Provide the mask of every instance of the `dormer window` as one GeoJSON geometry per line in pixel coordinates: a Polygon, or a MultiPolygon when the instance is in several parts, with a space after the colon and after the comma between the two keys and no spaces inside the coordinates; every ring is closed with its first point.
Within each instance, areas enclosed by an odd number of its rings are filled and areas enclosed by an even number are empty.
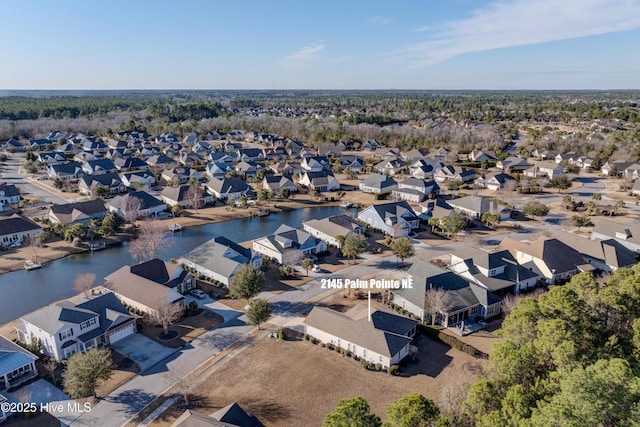
{"type": "Polygon", "coordinates": [[[70,328],[59,333],[59,337],[61,341],[73,336],[73,330],[74,329],[70,328]]]}

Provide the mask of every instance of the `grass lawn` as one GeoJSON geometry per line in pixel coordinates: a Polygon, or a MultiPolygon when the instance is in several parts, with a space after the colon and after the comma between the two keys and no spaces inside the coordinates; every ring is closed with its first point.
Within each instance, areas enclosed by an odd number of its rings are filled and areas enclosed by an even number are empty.
{"type": "Polygon", "coordinates": [[[169,329],[178,331],[178,335],[175,339],[169,340],[162,340],[158,339],[158,334],[163,331],[162,327],[145,323],[142,319],[138,319],[138,323],[139,331],[147,337],[163,345],[174,348],[178,348],[185,344],[190,342],[195,338],[210,329],[218,325],[223,322],[223,317],[207,309],[201,309],[198,314],[191,316],[186,316],[172,325],[169,329]]]}
{"type": "MultiPolygon", "coordinates": [[[[406,365],[402,376],[392,377],[385,373],[365,371],[359,363],[337,353],[305,341],[278,341],[263,339],[255,343],[199,384],[194,391],[195,410],[207,414],[236,401],[248,412],[256,416],[264,423],[271,426],[319,426],[326,415],[334,409],[339,399],[362,396],[368,400],[373,412],[386,419],[386,405],[411,392],[419,392],[437,402],[445,386],[476,381],[476,375],[467,367],[476,365],[477,359],[424,336],[420,336],[416,341],[420,351],[417,360],[406,365]]],[[[153,426],[169,426],[183,412],[176,404],[153,422],[153,426]]]]}

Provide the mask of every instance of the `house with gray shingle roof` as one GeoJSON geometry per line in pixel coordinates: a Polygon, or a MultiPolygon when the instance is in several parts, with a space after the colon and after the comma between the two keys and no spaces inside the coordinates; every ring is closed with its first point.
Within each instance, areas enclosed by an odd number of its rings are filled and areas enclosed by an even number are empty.
{"type": "Polygon", "coordinates": [[[222,408],[208,416],[192,410],[186,410],[170,427],[261,427],[265,426],[254,416],[249,416],[237,403],[233,403],[223,408],[222,408]]]}
{"type": "Polygon", "coordinates": [[[413,210],[405,200],[399,202],[395,202],[369,206],[358,214],[358,219],[369,225],[373,228],[381,231],[394,237],[404,237],[409,235],[412,230],[419,227],[419,219],[413,210]]]}
{"type": "Polygon", "coordinates": [[[126,217],[129,210],[133,208],[137,208],[137,218],[148,217],[156,217],[159,213],[164,212],[167,208],[166,203],[150,194],[145,191],[136,191],[126,194],[117,196],[107,202],[108,210],[121,217],[126,217]],[[133,203],[138,201],[139,199],[140,203],[133,203]]]}
{"type": "Polygon", "coordinates": [[[100,199],[88,200],[90,201],[77,202],[53,206],[49,209],[48,216],[51,222],[65,225],[78,224],[88,225],[93,219],[100,219],[104,218],[107,212],[104,202],[100,199]]]}
{"type": "Polygon", "coordinates": [[[199,246],[182,257],[179,262],[203,275],[226,285],[229,285],[235,273],[245,264],[251,264],[259,268],[262,264],[262,255],[253,252],[222,236],[218,236],[199,246]]]}
{"type": "Polygon", "coordinates": [[[220,179],[212,178],[206,185],[207,191],[219,199],[230,199],[237,200],[242,197],[248,197],[253,193],[253,189],[243,180],[234,178],[229,179],[227,178],[220,179]]]}
{"type": "Polygon", "coordinates": [[[326,344],[330,344],[344,349],[373,364],[381,364],[384,369],[392,365],[397,364],[410,354],[410,345],[416,330],[417,321],[381,310],[375,310],[369,318],[367,305],[360,304],[343,313],[324,307],[315,306],[304,320],[305,332],[326,344]]]}
{"type": "Polygon", "coordinates": [[[473,219],[480,219],[484,213],[489,213],[498,215],[501,220],[509,219],[511,211],[507,206],[498,203],[494,200],[477,196],[466,196],[466,197],[450,200],[447,203],[457,211],[462,213],[473,219]]]}
{"type": "Polygon", "coordinates": [[[253,240],[252,246],[254,251],[266,257],[277,260],[280,264],[287,263],[287,252],[292,250],[297,251],[301,251],[303,257],[307,257],[327,250],[326,242],[313,236],[305,231],[291,227],[285,224],[281,224],[273,234],[253,240]]]}
{"type": "Polygon", "coordinates": [[[606,220],[598,220],[594,222],[594,226],[591,232],[591,239],[607,240],[612,239],[633,251],[640,251],[640,223],[637,221],[630,221],[619,223],[606,220]]]}
{"type": "Polygon", "coordinates": [[[342,243],[339,237],[345,238],[352,234],[364,234],[366,229],[364,225],[350,217],[346,215],[339,215],[326,218],[309,220],[302,223],[304,231],[326,242],[328,244],[340,248],[342,247],[342,243]]]}
{"type": "Polygon", "coordinates": [[[640,255],[637,251],[634,251],[623,245],[614,239],[588,239],[578,235],[561,231],[554,231],[554,237],[577,251],[582,255],[586,262],[603,271],[609,273],[624,267],[631,267],[638,263],[640,255]]]}
{"type": "Polygon", "coordinates": [[[10,209],[10,205],[15,204],[19,204],[21,197],[19,191],[14,184],[0,184],[0,211],[6,210],[10,209]]]}
{"type": "Polygon", "coordinates": [[[123,193],[127,191],[126,187],[117,173],[110,173],[109,174],[97,175],[88,175],[81,177],[78,183],[78,189],[81,194],[90,195],[98,195],[98,189],[103,189],[106,195],[113,195],[123,193]]]}
{"type": "Polygon", "coordinates": [[[52,304],[21,317],[22,323],[16,327],[19,340],[25,343],[30,343],[34,340],[40,343],[44,354],[59,361],[63,360],[78,352],[84,352],[92,348],[113,343],[135,332],[135,320],[114,294],[109,292],[100,296],[78,304],[65,301],[52,304]]]}
{"type": "Polygon", "coordinates": [[[464,321],[478,317],[486,319],[500,314],[500,305],[502,300],[487,288],[460,276],[453,272],[443,269],[420,259],[409,268],[408,273],[412,279],[412,287],[397,289],[392,289],[395,304],[415,315],[423,321],[431,319],[426,307],[426,297],[428,289],[439,288],[446,291],[451,302],[451,307],[447,310],[438,312],[435,321],[446,327],[457,325],[464,321]]]}
{"type": "Polygon", "coordinates": [[[20,242],[24,239],[31,238],[42,232],[42,227],[28,218],[15,214],[7,218],[0,219],[0,244],[5,246],[20,242]]]}
{"type": "MultiPolygon", "coordinates": [[[[15,388],[35,377],[39,375],[35,363],[38,358],[30,352],[18,345],[1,336],[0,337],[0,390],[15,388]]],[[[0,421],[3,419],[0,410],[0,421]]],[[[0,394],[0,404],[2,401],[0,394]]]]}
{"type": "Polygon", "coordinates": [[[386,175],[382,174],[373,174],[368,176],[360,182],[359,187],[360,190],[366,193],[370,193],[377,194],[382,193],[389,192],[396,188],[397,188],[397,182],[392,178],[386,175]]]}

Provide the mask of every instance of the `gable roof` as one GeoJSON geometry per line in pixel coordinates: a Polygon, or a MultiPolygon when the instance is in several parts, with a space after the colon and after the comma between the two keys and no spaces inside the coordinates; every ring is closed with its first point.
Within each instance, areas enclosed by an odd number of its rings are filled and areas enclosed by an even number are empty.
{"type": "Polygon", "coordinates": [[[97,214],[106,213],[106,208],[104,203],[100,198],[88,201],[71,203],[60,205],[55,205],[50,208],[50,214],[53,214],[61,223],[71,223],[83,215],[87,215],[89,216],[97,214]]]}
{"type": "Polygon", "coordinates": [[[341,235],[345,236],[355,230],[366,227],[350,217],[346,215],[338,215],[336,216],[331,216],[327,218],[319,219],[314,219],[303,222],[303,224],[330,236],[335,237],[341,235]]]}
{"type": "Polygon", "coordinates": [[[393,202],[369,206],[379,215],[382,220],[390,219],[392,223],[396,223],[398,217],[401,217],[408,221],[416,220],[419,219],[409,204],[405,201],[401,201],[397,202],[393,202]]]}
{"type": "Polygon", "coordinates": [[[221,194],[243,192],[251,190],[251,187],[244,181],[240,179],[234,178],[230,179],[226,178],[222,179],[216,179],[214,178],[209,181],[207,185],[212,189],[217,192],[221,194]]]}
{"type": "Polygon", "coordinates": [[[360,184],[363,186],[380,189],[382,188],[396,186],[397,182],[391,177],[379,173],[377,174],[373,174],[369,176],[362,180],[360,184]]]}
{"type": "Polygon", "coordinates": [[[499,204],[494,200],[473,195],[447,201],[449,205],[455,208],[457,207],[479,213],[496,213],[498,214],[503,211],[509,209],[508,207],[499,204]]]}
{"type": "Polygon", "coordinates": [[[117,196],[108,202],[109,206],[123,210],[121,211],[126,211],[127,203],[128,199],[134,197],[139,199],[142,201],[142,205],[140,206],[140,210],[145,210],[154,207],[164,205],[166,203],[160,200],[148,193],[144,191],[136,191],[123,195],[117,196]]]}
{"type": "Polygon", "coordinates": [[[182,257],[182,258],[202,267],[220,274],[225,277],[229,277],[245,264],[249,262],[252,258],[252,251],[239,245],[223,236],[217,236],[194,249],[182,257]]]}
{"type": "Polygon", "coordinates": [[[376,353],[392,358],[413,339],[406,336],[415,326],[417,322],[411,319],[379,310],[374,311],[371,316],[372,322],[368,321],[368,309],[366,305],[362,304],[354,307],[345,313],[341,313],[325,307],[314,307],[305,319],[304,324],[321,330],[376,353]]]}
{"type": "Polygon", "coordinates": [[[584,264],[584,260],[579,252],[557,239],[542,236],[531,242],[522,242],[506,237],[502,241],[499,246],[500,249],[515,250],[529,255],[535,258],[541,259],[554,274],[559,274],[575,270],[579,266],[584,264]]]}
{"type": "Polygon", "coordinates": [[[10,234],[20,233],[30,231],[41,230],[43,229],[39,225],[28,218],[15,214],[8,218],[0,219],[0,236],[10,234]]]}

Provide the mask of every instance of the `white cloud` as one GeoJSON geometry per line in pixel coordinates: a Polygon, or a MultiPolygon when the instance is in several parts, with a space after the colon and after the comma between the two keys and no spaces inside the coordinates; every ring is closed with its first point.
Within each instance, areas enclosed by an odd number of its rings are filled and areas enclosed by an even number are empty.
{"type": "Polygon", "coordinates": [[[320,43],[304,47],[289,55],[284,58],[284,63],[288,65],[303,66],[309,65],[320,56],[320,53],[325,49],[325,45],[320,43]]]}
{"type": "Polygon", "coordinates": [[[640,0],[513,0],[493,3],[484,8],[473,11],[469,18],[447,22],[437,26],[420,27],[415,30],[432,32],[424,41],[409,45],[395,53],[416,67],[432,65],[462,54],[516,46],[527,45],[636,29],[640,28],[640,0]]]}
{"type": "Polygon", "coordinates": [[[382,16],[371,16],[368,20],[369,23],[375,25],[387,25],[391,20],[391,18],[382,16]]]}

